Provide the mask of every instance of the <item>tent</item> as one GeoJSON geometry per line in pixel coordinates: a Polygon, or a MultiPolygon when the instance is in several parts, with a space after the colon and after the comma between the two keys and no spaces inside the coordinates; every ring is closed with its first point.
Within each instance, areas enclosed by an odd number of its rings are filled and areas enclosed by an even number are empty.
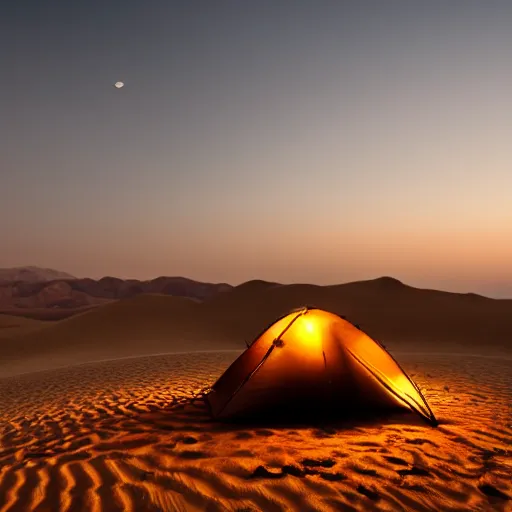
{"type": "Polygon", "coordinates": [[[431,425],[437,425],[437,420],[418,387],[380,343],[372,339],[358,328],[340,316],[319,309],[305,307],[281,318],[264,331],[232,364],[210,389],[205,398],[213,417],[218,420],[261,418],[273,411],[287,416],[298,411],[305,411],[309,414],[316,414],[322,411],[337,416],[349,416],[356,412],[371,413],[392,408],[409,409],[418,414],[431,425]]]}

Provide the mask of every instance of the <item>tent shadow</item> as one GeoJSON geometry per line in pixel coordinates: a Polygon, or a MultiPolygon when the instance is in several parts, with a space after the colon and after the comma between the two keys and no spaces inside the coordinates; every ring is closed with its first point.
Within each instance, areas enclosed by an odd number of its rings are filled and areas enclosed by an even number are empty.
{"type": "Polygon", "coordinates": [[[284,416],[280,415],[276,416],[270,415],[260,418],[248,418],[245,420],[239,420],[235,422],[225,422],[221,423],[225,429],[258,428],[288,429],[292,428],[297,429],[305,429],[314,428],[327,431],[331,430],[344,431],[366,427],[378,427],[395,425],[406,426],[429,427],[426,423],[412,413],[395,411],[387,413],[339,415],[329,415],[310,417],[304,415],[290,416],[284,416]]]}
{"type": "Polygon", "coordinates": [[[376,410],[370,411],[358,410],[344,411],[338,414],[332,411],[306,410],[301,413],[292,414],[288,411],[268,411],[257,416],[249,416],[231,421],[213,419],[207,406],[202,400],[193,399],[149,413],[138,414],[137,421],[153,428],[176,431],[200,431],[205,433],[226,432],[236,432],[249,429],[293,429],[297,430],[314,428],[320,431],[346,431],[352,429],[385,426],[404,426],[432,428],[418,415],[403,409],[376,410]]]}

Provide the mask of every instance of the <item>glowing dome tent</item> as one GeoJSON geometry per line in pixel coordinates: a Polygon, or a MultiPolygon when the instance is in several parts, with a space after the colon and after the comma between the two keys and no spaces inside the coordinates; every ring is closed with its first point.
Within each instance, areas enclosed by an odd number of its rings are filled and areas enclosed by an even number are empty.
{"type": "Polygon", "coordinates": [[[318,309],[303,308],[278,320],[266,330],[241,354],[212,387],[206,397],[212,416],[217,419],[235,419],[255,417],[274,411],[285,414],[304,409],[311,411],[327,410],[334,415],[349,415],[354,411],[370,413],[382,409],[405,408],[417,413],[431,425],[437,425],[437,421],[420,390],[384,347],[349,322],[334,314],[318,309]]]}

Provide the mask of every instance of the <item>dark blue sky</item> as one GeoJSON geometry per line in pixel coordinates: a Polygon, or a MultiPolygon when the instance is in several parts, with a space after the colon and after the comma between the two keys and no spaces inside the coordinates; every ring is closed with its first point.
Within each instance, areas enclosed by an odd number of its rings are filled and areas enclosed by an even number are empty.
{"type": "Polygon", "coordinates": [[[251,278],[328,283],[391,274],[413,284],[512,296],[512,154],[510,150],[512,135],[512,1],[304,1],[185,2],[159,1],[16,1],[0,5],[0,159],[0,219],[3,238],[0,266],[39,264],[97,278],[105,274],[144,278],[168,274],[235,283],[251,278]],[[111,86],[119,79],[127,85],[119,91],[111,86]]]}

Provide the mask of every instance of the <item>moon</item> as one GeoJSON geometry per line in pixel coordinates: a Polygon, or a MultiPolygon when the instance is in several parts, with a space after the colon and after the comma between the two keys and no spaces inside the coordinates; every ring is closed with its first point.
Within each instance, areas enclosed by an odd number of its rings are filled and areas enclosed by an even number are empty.
{"type": "Polygon", "coordinates": [[[115,87],[119,89],[125,86],[124,82],[118,81],[114,84],[114,88],[115,87]]]}

